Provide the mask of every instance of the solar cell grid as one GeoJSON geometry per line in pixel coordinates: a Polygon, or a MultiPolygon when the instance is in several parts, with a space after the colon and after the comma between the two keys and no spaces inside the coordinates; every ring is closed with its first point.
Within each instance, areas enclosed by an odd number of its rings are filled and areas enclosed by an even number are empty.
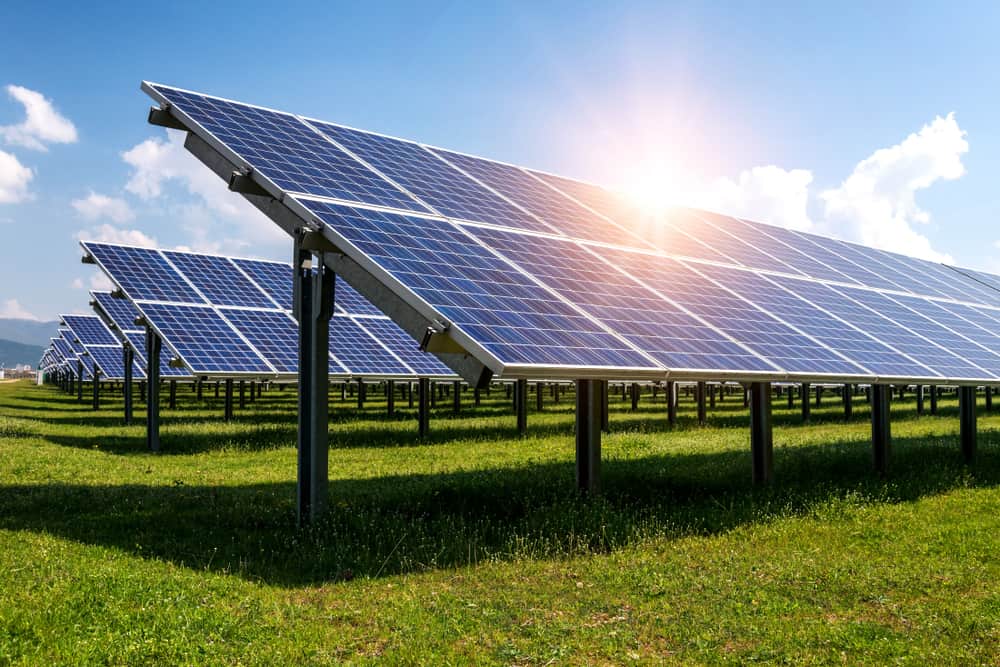
{"type": "Polygon", "coordinates": [[[105,270],[121,287],[130,298],[135,301],[145,300],[195,304],[203,304],[204,300],[197,294],[176,270],[170,266],[160,253],[156,250],[90,242],[84,242],[83,245],[105,270]]]}
{"type": "Polygon", "coordinates": [[[128,299],[113,297],[110,292],[91,292],[93,297],[100,307],[120,331],[141,330],[141,326],[134,323],[139,316],[139,312],[128,299]]]}
{"type": "Polygon", "coordinates": [[[293,309],[292,298],[292,283],[293,277],[291,265],[282,263],[257,260],[241,259],[234,259],[233,262],[242,270],[260,287],[283,309],[290,311],[293,309]]]}
{"type": "MultiPolygon", "coordinates": [[[[763,225],[748,222],[734,218],[721,216],[712,219],[713,223],[735,236],[744,239],[768,255],[781,261],[784,265],[796,267],[800,272],[808,276],[833,281],[858,284],[854,278],[824,264],[783,241],[763,225]]],[[[772,267],[755,267],[766,271],[772,267]]]]}
{"type": "Polygon", "coordinates": [[[196,373],[270,373],[271,369],[237,334],[234,329],[221,318],[217,312],[206,306],[173,305],[146,303],[139,306],[154,324],[164,339],[191,368],[196,373]]]}
{"type": "Polygon", "coordinates": [[[647,246],[641,239],[614,225],[517,167],[438,149],[431,150],[510,200],[538,217],[554,229],[570,237],[617,244],[647,246]]]}
{"type": "Polygon", "coordinates": [[[829,240],[815,235],[807,234],[793,230],[769,227],[767,232],[795,248],[800,252],[828,266],[842,274],[853,278],[856,282],[872,287],[887,289],[899,290],[900,286],[870,271],[862,264],[855,263],[836,252],[834,244],[829,240]]]}
{"type": "Polygon", "coordinates": [[[740,295],[854,361],[877,375],[884,377],[919,377],[936,375],[930,370],[813,305],[808,301],[796,295],[798,285],[801,281],[782,278],[769,278],[742,270],[723,268],[714,268],[711,275],[740,295]]]}
{"type": "Polygon", "coordinates": [[[511,233],[491,229],[470,227],[468,231],[502,253],[532,275],[555,288],[559,293],[651,355],[666,367],[676,369],[714,369],[727,368],[735,370],[770,371],[774,368],[664,299],[635,282],[598,257],[572,242],[511,233]]]}
{"type": "Polygon", "coordinates": [[[60,318],[72,331],[75,336],[85,345],[113,345],[118,342],[99,318],[95,316],[69,315],[64,315],[60,318]]]}
{"type": "Polygon", "coordinates": [[[361,318],[354,320],[363,328],[370,332],[418,375],[433,376],[442,376],[455,375],[452,371],[433,355],[422,351],[415,340],[391,320],[387,318],[361,318]]]}
{"type": "Polygon", "coordinates": [[[868,263],[873,265],[873,269],[890,279],[904,290],[918,294],[938,296],[951,296],[946,286],[942,284],[933,277],[920,272],[900,261],[898,255],[848,242],[840,241],[841,246],[849,247],[852,253],[868,258],[868,263]]]}
{"type": "Polygon", "coordinates": [[[284,190],[415,211],[427,211],[406,194],[328,141],[299,119],[291,115],[209,97],[155,84],[154,89],[277,185],[284,190]]]}
{"type": "Polygon", "coordinates": [[[650,363],[641,355],[552,295],[471,239],[449,222],[431,219],[414,220],[402,215],[335,205],[326,202],[304,201],[310,210],[335,231],[349,241],[504,363],[581,366],[650,367],[650,363]]]}
{"type": "Polygon", "coordinates": [[[767,359],[776,366],[789,372],[859,374],[858,367],[840,358],[830,350],[802,335],[723,289],[680,262],[667,258],[615,250],[609,250],[601,253],[617,265],[625,268],[646,285],[669,298],[767,359]]]}
{"type": "Polygon", "coordinates": [[[833,287],[804,281],[796,288],[805,298],[872,335],[884,343],[917,360],[937,373],[948,378],[965,378],[984,374],[981,370],[955,354],[934,344],[929,340],[913,332],[906,323],[913,316],[901,306],[873,291],[847,287],[833,287]]]}
{"type": "Polygon", "coordinates": [[[690,209],[680,209],[685,213],[677,224],[683,231],[708,246],[720,252],[737,263],[750,268],[776,271],[797,275],[804,275],[798,269],[774,256],[760,250],[744,240],[725,231],[730,218],[709,212],[690,209]]]}
{"type": "Polygon", "coordinates": [[[981,284],[995,290],[1000,291],[1000,276],[991,273],[962,268],[947,267],[960,274],[969,276],[981,284]]]}
{"type": "Polygon", "coordinates": [[[504,226],[549,231],[546,227],[498,196],[456,170],[428,150],[418,144],[320,122],[313,122],[319,130],[371,165],[446,217],[485,222],[504,226]]]}
{"type": "Polygon", "coordinates": [[[396,359],[366,332],[349,316],[335,315],[330,322],[330,337],[340,342],[332,353],[351,373],[361,375],[413,375],[413,371],[396,359]]]}
{"type": "Polygon", "coordinates": [[[254,311],[235,309],[227,309],[223,311],[226,318],[261,355],[280,373],[295,373],[298,369],[298,330],[296,322],[283,312],[269,311],[254,311]]]}
{"type": "Polygon", "coordinates": [[[959,300],[996,306],[1000,306],[1000,291],[987,286],[963,274],[955,272],[943,265],[923,259],[909,257],[893,253],[887,253],[892,255],[896,261],[906,266],[917,276],[921,276],[932,281],[939,292],[944,292],[946,296],[959,300]]]}
{"type": "Polygon", "coordinates": [[[227,258],[208,255],[170,251],[162,251],[168,260],[214,305],[227,306],[239,306],[253,308],[278,308],[277,304],[246,278],[227,258]]]}

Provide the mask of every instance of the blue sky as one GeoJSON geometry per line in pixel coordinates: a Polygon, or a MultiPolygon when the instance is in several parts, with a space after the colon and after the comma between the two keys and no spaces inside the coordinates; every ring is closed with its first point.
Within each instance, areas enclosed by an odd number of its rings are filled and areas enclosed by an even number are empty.
{"type": "Polygon", "coordinates": [[[652,174],[678,200],[757,218],[1000,272],[1000,193],[996,185],[1000,148],[997,24],[1000,5],[895,3],[712,4],[708,3],[529,3],[491,6],[481,3],[242,4],[133,3],[131,8],[26,3],[4,10],[0,72],[0,316],[54,317],[59,312],[82,311],[96,271],[79,263],[78,237],[128,240],[285,259],[288,243],[144,118],[151,101],[138,90],[142,78],[354,125],[629,189],[652,174]],[[36,113],[26,126],[26,101],[36,113]]]}

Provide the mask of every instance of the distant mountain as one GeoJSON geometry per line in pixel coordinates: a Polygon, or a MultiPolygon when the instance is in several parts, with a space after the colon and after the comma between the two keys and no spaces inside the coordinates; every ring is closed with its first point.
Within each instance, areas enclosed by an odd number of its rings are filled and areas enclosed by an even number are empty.
{"type": "Polygon", "coordinates": [[[20,364],[27,364],[36,367],[44,350],[44,346],[28,345],[13,341],[0,339],[0,367],[10,368],[20,364]]]}
{"type": "MultiPolygon", "coordinates": [[[[41,322],[33,320],[0,318],[0,339],[25,345],[48,347],[49,339],[58,335],[58,321],[41,322]]],[[[38,362],[36,358],[32,363],[38,362]]]]}

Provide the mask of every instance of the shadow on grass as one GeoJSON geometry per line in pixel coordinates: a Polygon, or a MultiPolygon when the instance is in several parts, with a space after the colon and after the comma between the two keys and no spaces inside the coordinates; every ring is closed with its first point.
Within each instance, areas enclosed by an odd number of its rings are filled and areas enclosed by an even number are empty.
{"type": "Polygon", "coordinates": [[[471,565],[483,561],[522,558],[554,558],[610,551],[649,537],[672,539],[695,534],[713,534],[789,516],[825,515],[842,510],[845,503],[893,503],[910,501],[958,488],[991,487],[1000,483],[1000,440],[990,431],[974,468],[963,466],[953,438],[898,439],[894,442],[892,475],[883,481],[871,472],[869,448],[854,441],[777,450],[775,485],[757,489],[749,483],[749,453],[737,451],[654,456],[637,459],[604,461],[602,495],[583,498],[574,491],[573,461],[518,467],[331,481],[330,512],[309,530],[295,530],[295,487],[292,482],[225,487],[189,486],[177,479],[173,486],[131,485],[90,486],[66,484],[5,486],[0,497],[0,529],[52,534],[87,544],[109,547],[144,558],[161,559],[194,569],[228,573],[282,587],[471,565]]]}

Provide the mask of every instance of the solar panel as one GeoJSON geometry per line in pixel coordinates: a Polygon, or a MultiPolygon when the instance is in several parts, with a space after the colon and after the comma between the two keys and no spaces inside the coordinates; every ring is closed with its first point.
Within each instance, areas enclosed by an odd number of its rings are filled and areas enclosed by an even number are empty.
{"type": "Polygon", "coordinates": [[[114,298],[110,292],[91,292],[92,296],[99,306],[120,331],[141,330],[141,326],[135,323],[141,314],[127,298],[114,298]]]}
{"type": "Polygon", "coordinates": [[[416,341],[391,320],[384,317],[379,318],[369,317],[367,318],[355,318],[355,322],[363,329],[369,332],[412,370],[414,374],[424,376],[446,376],[453,375],[452,371],[434,356],[422,351],[416,341]]]}
{"type": "Polygon", "coordinates": [[[62,315],[61,319],[83,345],[115,345],[118,341],[99,318],[95,316],[71,315],[62,315]]]}
{"type": "Polygon", "coordinates": [[[108,274],[113,276],[115,281],[134,302],[142,300],[200,304],[205,302],[174,268],[170,266],[158,250],[92,242],[83,242],[84,248],[108,274]]]}
{"type": "Polygon", "coordinates": [[[462,174],[419,144],[320,122],[313,122],[320,131],[384,174],[446,217],[487,222],[506,226],[537,230],[546,229],[544,225],[473,180],[462,174]]]}
{"type": "Polygon", "coordinates": [[[935,373],[917,362],[890,348],[845,321],[838,319],[796,294],[796,286],[802,281],[792,281],[781,278],[770,278],[744,270],[717,267],[712,269],[712,277],[721,281],[731,290],[814,338],[881,377],[934,377],[935,373]]]}
{"type": "Polygon", "coordinates": [[[632,368],[655,368],[645,357],[563,301],[548,292],[448,222],[429,218],[413,219],[404,215],[337,205],[326,202],[309,201],[308,205],[316,215],[445,316],[451,322],[477,340],[499,359],[509,363],[580,366],[612,366],[632,368]]]}
{"type": "Polygon", "coordinates": [[[1000,276],[991,273],[962,268],[952,267],[948,267],[957,273],[971,277],[978,282],[995,290],[1000,291],[1000,276]]]}
{"type": "MultiPolygon", "coordinates": [[[[374,306],[405,305],[431,326],[446,325],[452,337],[490,369],[520,375],[553,368],[619,377],[636,373],[689,371],[773,375],[807,378],[895,377],[996,380],[1000,375],[997,333],[989,324],[1000,301],[1000,278],[951,271],[943,266],[853,244],[690,209],[676,209],[658,217],[645,215],[620,195],[596,185],[367,132],[144,83],[157,100],[173,103],[175,116],[239,167],[252,168],[307,225],[321,220],[331,241],[393,294],[397,302],[372,304],[343,287],[334,319],[368,327],[365,317],[380,319],[374,306]],[[325,153],[327,149],[409,196],[401,204],[322,192],[319,186],[350,189],[354,181],[337,166],[317,164],[316,183],[290,176],[310,152],[325,153]]],[[[285,312],[291,307],[286,268],[235,263],[285,312]]],[[[406,351],[388,355],[401,367],[414,367],[411,340],[406,351]]],[[[391,339],[371,324],[372,342],[391,339]]],[[[348,354],[338,357],[350,369],[355,360],[348,354]]],[[[402,329],[391,340],[408,340],[402,329]]]]}
{"type": "MultiPolygon", "coordinates": [[[[730,368],[749,371],[773,371],[777,368],[668,301],[616,270],[607,262],[573,242],[518,234],[485,228],[471,228],[467,230],[541,281],[554,286],[561,295],[617,332],[637,347],[647,351],[659,362],[670,368],[689,369],[730,368]]],[[[658,269],[671,280],[671,265],[663,263],[658,269]]],[[[602,256],[610,257],[612,253],[601,250],[602,256]]]]}
{"type": "Polygon", "coordinates": [[[261,173],[284,190],[415,211],[426,210],[405,193],[325,139],[300,120],[291,115],[154,84],[153,89],[167,101],[261,173]]]}
{"type": "MultiPolygon", "coordinates": [[[[144,331],[129,331],[124,334],[134,352],[134,356],[137,367],[142,371],[144,377],[147,366],[147,360],[145,356],[146,335],[144,331]]],[[[160,360],[160,377],[167,379],[176,379],[184,377],[190,377],[191,374],[186,370],[182,368],[176,368],[170,365],[169,355],[161,355],[160,360]]]]}
{"type": "Polygon", "coordinates": [[[274,367],[277,372],[291,374],[298,371],[298,332],[297,323],[284,312],[253,310],[227,309],[223,311],[226,318],[239,333],[274,367]]]}
{"type": "Polygon", "coordinates": [[[191,368],[195,374],[210,373],[236,373],[271,374],[275,372],[237,333],[215,310],[206,306],[195,306],[149,303],[142,303],[140,308],[154,324],[158,332],[191,368]]]}
{"type": "Polygon", "coordinates": [[[275,308],[279,306],[248,279],[226,258],[200,254],[172,251],[162,251],[164,255],[210,303],[222,306],[239,306],[253,308],[275,308]]]}
{"type": "Polygon", "coordinates": [[[242,259],[233,259],[233,263],[261,288],[265,291],[272,300],[281,308],[289,311],[293,310],[292,297],[293,272],[290,264],[258,260],[242,259]]]}
{"type": "Polygon", "coordinates": [[[643,245],[643,241],[584,207],[520,168],[492,161],[438,149],[432,151],[548,224],[552,229],[541,227],[540,231],[556,231],[572,237],[618,244],[626,243],[643,245]]]}

